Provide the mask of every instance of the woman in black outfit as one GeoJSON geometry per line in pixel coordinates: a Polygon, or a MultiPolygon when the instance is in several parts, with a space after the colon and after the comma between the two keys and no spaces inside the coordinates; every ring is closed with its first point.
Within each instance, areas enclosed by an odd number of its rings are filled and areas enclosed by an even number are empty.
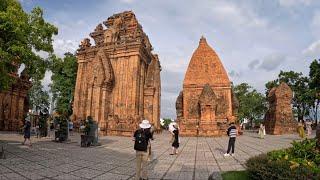
{"type": "Polygon", "coordinates": [[[31,132],[30,133],[31,127],[30,117],[28,114],[28,118],[27,116],[24,127],[24,142],[22,143],[24,146],[27,140],[29,141],[29,146],[32,146],[30,138],[31,132]]]}
{"type": "Polygon", "coordinates": [[[172,132],[173,133],[174,139],[172,145],[172,153],[169,155],[174,155],[178,153],[177,150],[179,147],[179,129],[177,125],[172,126],[175,128],[172,132]]]}

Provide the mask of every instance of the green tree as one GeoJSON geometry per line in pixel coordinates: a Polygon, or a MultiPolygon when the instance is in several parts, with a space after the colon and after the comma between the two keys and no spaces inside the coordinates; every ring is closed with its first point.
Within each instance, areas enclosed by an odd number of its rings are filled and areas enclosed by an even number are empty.
{"type": "Polygon", "coordinates": [[[53,74],[51,78],[52,79],[51,90],[51,91],[53,95],[53,100],[55,103],[56,111],[60,114],[66,117],[69,117],[72,113],[72,103],[73,99],[77,73],[77,63],[76,58],[73,54],[69,53],[66,53],[64,58],[62,59],[57,57],[53,55],[49,58],[52,59],[52,63],[50,66],[50,68],[53,74]]]}
{"type": "Polygon", "coordinates": [[[280,84],[278,83],[284,82],[288,84],[294,93],[292,103],[294,108],[294,112],[297,114],[298,120],[303,120],[303,117],[309,115],[310,103],[312,101],[312,97],[310,91],[308,83],[309,81],[308,77],[303,76],[303,74],[292,71],[284,72],[286,71],[280,71],[280,72],[277,79],[273,81],[266,83],[266,92],[268,93],[271,89],[271,88],[276,86],[280,84]]]}
{"type": "Polygon", "coordinates": [[[163,118],[163,124],[162,126],[164,129],[168,129],[169,124],[172,122],[172,119],[168,118],[163,118]]]}
{"type": "Polygon", "coordinates": [[[312,96],[314,101],[311,101],[310,107],[313,112],[314,118],[313,117],[317,126],[318,120],[318,111],[320,103],[320,60],[315,60],[310,64],[309,79],[309,84],[311,96],[312,96]]]}
{"type": "Polygon", "coordinates": [[[234,88],[234,92],[239,101],[239,105],[238,114],[239,119],[242,120],[245,118],[249,120],[252,127],[252,123],[257,120],[262,118],[266,111],[266,100],[264,95],[258,92],[246,83],[242,83],[233,87],[234,88]]]}
{"type": "Polygon", "coordinates": [[[49,95],[47,91],[43,90],[43,85],[42,87],[41,81],[33,81],[32,83],[33,85],[29,91],[28,96],[29,98],[30,108],[34,109],[37,113],[39,110],[48,109],[49,109],[49,104],[50,106],[49,99],[49,95]]]}
{"type": "Polygon", "coordinates": [[[46,70],[47,61],[34,52],[42,51],[50,53],[54,51],[52,45],[53,39],[52,37],[58,33],[57,28],[44,20],[43,17],[43,12],[41,8],[37,7],[33,9],[30,13],[26,13],[23,9],[18,0],[1,0],[0,3],[0,75],[0,90],[7,89],[12,84],[14,80],[9,74],[17,71],[16,65],[24,64],[28,73],[32,79],[42,79],[46,70]]]}

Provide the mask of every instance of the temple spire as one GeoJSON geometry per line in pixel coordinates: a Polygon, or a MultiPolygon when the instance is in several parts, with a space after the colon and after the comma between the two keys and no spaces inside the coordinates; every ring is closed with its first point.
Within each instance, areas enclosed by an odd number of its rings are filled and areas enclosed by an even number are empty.
{"type": "Polygon", "coordinates": [[[202,35],[199,42],[199,46],[201,44],[207,44],[206,38],[202,35]]]}

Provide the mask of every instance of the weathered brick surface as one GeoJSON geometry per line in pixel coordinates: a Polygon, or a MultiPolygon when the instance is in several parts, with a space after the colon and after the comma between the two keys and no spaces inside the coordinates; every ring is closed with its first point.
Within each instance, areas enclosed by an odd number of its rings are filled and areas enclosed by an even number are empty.
{"type": "Polygon", "coordinates": [[[179,122],[181,130],[181,135],[192,136],[218,136],[225,135],[226,133],[227,124],[236,120],[236,110],[238,106],[236,102],[236,99],[231,90],[231,83],[225,70],[218,56],[212,48],[207,44],[206,39],[202,37],[196,50],[193,54],[188,67],[183,84],[183,90],[178,97],[176,102],[177,118],[179,122]]]}
{"type": "Polygon", "coordinates": [[[19,128],[22,128],[24,121],[24,116],[28,111],[28,102],[26,97],[28,91],[31,87],[31,83],[29,80],[29,76],[27,75],[25,70],[23,70],[19,78],[17,73],[12,74],[16,81],[10,88],[9,90],[5,91],[0,91],[0,130],[13,131],[17,131],[21,129],[19,128]]]}
{"type": "Polygon", "coordinates": [[[278,87],[274,87],[269,93],[268,96],[269,108],[265,116],[265,123],[266,133],[271,134],[278,135],[283,134],[287,134],[296,132],[297,124],[297,123],[294,119],[291,104],[293,94],[292,91],[289,86],[285,83],[281,83],[278,87]]]}
{"type": "Polygon", "coordinates": [[[147,119],[154,124],[156,129],[160,128],[159,120],[160,112],[160,70],[161,72],[160,62],[157,55],[152,53],[152,47],[149,41],[148,36],[144,33],[133,12],[127,11],[109,17],[103,24],[107,27],[106,30],[100,23],[90,35],[95,40],[95,45],[91,45],[90,40],[86,38],[82,41],[77,54],[78,69],[73,108],[74,113],[72,117],[76,125],[82,120],[90,115],[99,122],[100,129],[102,134],[131,136],[138,124],[143,119],[147,119]]]}

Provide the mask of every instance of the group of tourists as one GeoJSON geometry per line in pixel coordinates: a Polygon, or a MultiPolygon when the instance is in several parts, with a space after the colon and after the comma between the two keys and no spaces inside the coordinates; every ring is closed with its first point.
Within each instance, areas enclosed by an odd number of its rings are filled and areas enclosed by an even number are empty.
{"type": "MultiPolygon", "coordinates": [[[[143,180],[147,179],[147,162],[151,155],[151,140],[153,140],[153,127],[148,120],[144,120],[139,124],[139,128],[134,132],[133,138],[134,144],[134,149],[136,152],[136,180],[143,180]]],[[[180,142],[179,137],[179,127],[177,123],[174,122],[169,125],[169,131],[171,136],[170,143],[172,147],[172,152],[168,155],[177,155],[180,142]]],[[[227,130],[227,133],[229,137],[229,141],[227,151],[223,156],[234,156],[236,137],[238,135],[238,131],[234,123],[232,122],[227,130]]]]}
{"type": "MultiPolygon", "coordinates": [[[[143,179],[147,179],[147,161],[151,159],[151,140],[153,140],[154,127],[150,124],[148,120],[143,120],[139,125],[139,129],[137,129],[134,133],[133,137],[134,145],[134,149],[136,152],[136,179],[141,180],[139,179],[145,180],[143,179]]],[[[172,147],[172,151],[169,155],[177,155],[178,153],[177,149],[179,148],[179,128],[177,123],[173,123],[171,124],[170,125],[169,131],[171,134],[171,138],[170,142],[172,147]]]]}

